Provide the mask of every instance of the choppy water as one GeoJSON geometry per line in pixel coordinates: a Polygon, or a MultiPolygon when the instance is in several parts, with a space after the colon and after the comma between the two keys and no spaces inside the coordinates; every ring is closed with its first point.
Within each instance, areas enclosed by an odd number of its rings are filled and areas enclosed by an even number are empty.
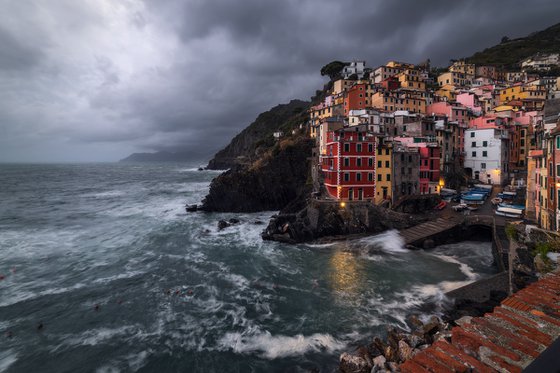
{"type": "Polygon", "coordinates": [[[339,353],[386,330],[384,324],[405,326],[405,317],[427,300],[442,301],[442,292],[494,272],[489,243],[471,242],[439,247],[430,251],[406,251],[396,231],[352,242],[318,246],[309,245],[291,246],[260,240],[261,225],[254,225],[255,220],[267,222],[272,212],[253,214],[185,214],[183,204],[200,202],[216,172],[201,172],[181,164],[85,164],[81,165],[0,165],[0,292],[0,372],[106,372],[129,371],[155,372],[168,371],[199,372],[306,371],[314,367],[328,372],[335,369],[339,353]],[[239,217],[242,223],[218,232],[216,226],[218,219],[239,217]]]}

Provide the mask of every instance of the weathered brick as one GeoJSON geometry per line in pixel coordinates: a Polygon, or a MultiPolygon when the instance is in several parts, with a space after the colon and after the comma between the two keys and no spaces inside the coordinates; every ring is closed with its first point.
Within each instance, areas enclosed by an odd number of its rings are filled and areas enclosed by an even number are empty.
{"type": "Polygon", "coordinates": [[[452,332],[452,343],[458,347],[460,347],[478,354],[478,349],[480,346],[484,346],[495,352],[495,353],[509,358],[514,361],[518,361],[521,359],[519,355],[492,342],[480,335],[460,328],[454,328],[452,332]]]}
{"type": "Polygon", "coordinates": [[[547,334],[542,332],[535,328],[502,314],[496,314],[495,317],[498,317],[511,325],[516,329],[518,333],[530,339],[546,346],[550,344],[552,340],[551,336],[547,334]]]}
{"type": "Polygon", "coordinates": [[[444,365],[433,359],[427,355],[426,350],[414,356],[413,360],[417,363],[428,369],[430,371],[436,373],[440,373],[438,372],[444,373],[449,372],[449,369],[444,365]]]}
{"type": "Polygon", "coordinates": [[[467,365],[477,372],[488,373],[496,371],[489,367],[455,346],[445,341],[438,341],[432,346],[439,349],[443,352],[448,354],[452,354],[456,359],[467,365]]]}
{"type": "Polygon", "coordinates": [[[534,327],[539,327],[538,323],[533,320],[526,317],[522,316],[503,307],[495,307],[494,309],[494,313],[503,314],[510,317],[522,322],[526,323],[534,327]]]}
{"type": "Polygon", "coordinates": [[[498,356],[492,355],[494,356],[489,356],[489,359],[493,361],[499,366],[503,368],[506,372],[515,373],[521,373],[522,369],[519,367],[515,365],[509,363],[502,358],[498,356]]]}
{"type": "Polygon", "coordinates": [[[401,372],[406,373],[430,373],[430,371],[414,361],[414,358],[408,360],[402,364],[401,363],[400,368],[401,372]]]}
{"type": "Polygon", "coordinates": [[[435,348],[430,348],[425,350],[426,354],[430,356],[437,361],[441,363],[446,365],[450,370],[457,372],[463,373],[468,371],[468,368],[464,365],[460,363],[451,355],[446,354],[442,352],[435,348]]]}
{"type": "Polygon", "coordinates": [[[505,328],[495,323],[494,324],[490,318],[477,318],[472,321],[485,331],[487,336],[496,335],[500,337],[490,338],[494,343],[502,345],[505,348],[512,348],[526,355],[534,358],[539,356],[539,345],[524,336],[516,335],[505,328]]]}

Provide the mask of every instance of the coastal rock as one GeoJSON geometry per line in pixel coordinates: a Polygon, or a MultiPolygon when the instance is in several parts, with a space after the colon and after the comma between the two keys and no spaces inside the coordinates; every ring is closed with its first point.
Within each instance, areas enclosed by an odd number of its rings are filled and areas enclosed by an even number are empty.
{"type": "Polygon", "coordinates": [[[370,368],[369,368],[366,360],[358,356],[352,355],[347,353],[343,353],[340,357],[340,363],[339,368],[342,372],[347,373],[370,373],[370,368]]]}
{"type": "Polygon", "coordinates": [[[240,220],[236,218],[230,218],[228,222],[231,224],[236,224],[240,223],[240,220]]]}
{"type": "Polygon", "coordinates": [[[291,239],[295,242],[304,242],[318,239],[324,237],[342,236],[352,234],[378,233],[391,229],[403,229],[419,223],[423,218],[399,213],[365,202],[348,203],[342,208],[339,203],[331,201],[321,201],[310,199],[304,208],[296,212],[284,212],[272,218],[267,228],[262,235],[263,239],[276,240],[279,234],[289,234],[291,239]]]}
{"type": "Polygon", "coordinates": [[[428,249],[433,249],[435,247],[435,243],[434,240],[430,239],[425,239],[423,243],[423,249],[427,250],[428,249]]]}
{"type": "Polygon", "coordinates": [[[196,212],[198,209],[198,205],[194,204],[190,205],[186,205],[186,212],[196,212]]]}
{"type": "Polygon", "coordinates": [[[403,362],[411,358],[412,356],[413,350],[404,340],[400,340],[398,344],[398,353],[399,361],[403,362]]]}
{"type": "Polygon", "coordinates": [[[231,140],[231,142],[223,149],[217,152],[206,168],[213,170],[224,170],[236,167],[240,165],[245,165],[254,161],[263,150],[274,145],[273,133],[279,130],[291,120],[297,124],[302,121],[299,117],[305,114],[305,112],[309,105],[309,102],[297,100],[293,100],[286,104],[278,105],[265,112],[261,113],[252,123],[231,140]]]}
{"type": "Polygon", "coordinates": [[[372,372],[378,372],[382,370],[386,369],[386,358],[382,355],[378,356],[373,359],[373,367],[371,371],[372,372]]]}
{"type": "Polygon", "coordinates": [[[220,175],[212,181],[208,195],[204,199],[200,209],[206,211],[231,212],[249,212],[281,210],[301,194],[309,194],[309,187],[306,183],[310,174],[310,169],[308,159],[312,151],[314,144],[313,140],[303,137],[286,139],[279,142],[268,152],[249,165],[235,167],[220,175]]]}
{"type": "Polygon", "coordinates": [[[218,230],[221,230],[226,228],[230,226],[231,226],[231,224],[224,220],[220,220],[219,222],[218,220],[218,230]]]}

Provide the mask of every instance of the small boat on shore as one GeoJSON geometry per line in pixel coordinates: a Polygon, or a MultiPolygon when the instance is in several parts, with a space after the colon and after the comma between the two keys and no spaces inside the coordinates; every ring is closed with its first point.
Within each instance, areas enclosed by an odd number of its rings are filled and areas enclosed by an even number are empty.
{"type": "Polygon", "coordinates": [[[521,219],[523,215],[523,210],[518,209],[514,208],[500,206],[496,209],[495,213],[496,215],[501,216],[515,218],[521,219]]]}
{"type": "Polygon", "coordinates": [[[460,204],[453,206],[452,207],[453,210],[459,212],[464,210],[468,208],[468,205],[464,203],[460,203],[460,204]]]}
{"type": "Polygon", "coordinates": [[[491,202],[494,206],[496,206],[502,203],[503,201],[503,199],[499,197],[496,197],[492,199],[491,202]]]}
{"type": "Polygon", "coordinates": [[[439,204],[434,207],[435,210],[440,210],[444,209],[447,205],[447,202],[442,200],[439,204]]]}

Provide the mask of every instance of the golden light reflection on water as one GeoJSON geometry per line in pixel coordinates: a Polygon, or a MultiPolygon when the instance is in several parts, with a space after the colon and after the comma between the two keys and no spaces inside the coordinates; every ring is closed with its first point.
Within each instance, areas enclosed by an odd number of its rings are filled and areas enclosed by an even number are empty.
{"type": "Polygon", "coordinates": [[[328,278],[331,289],[345,298],[359,295],[359,291],[362,287],[366,279],[363,270],[363,266],[355,255],[349,252],[341,251],[334,252],[329,261],[329,273],[328,278]]]}

